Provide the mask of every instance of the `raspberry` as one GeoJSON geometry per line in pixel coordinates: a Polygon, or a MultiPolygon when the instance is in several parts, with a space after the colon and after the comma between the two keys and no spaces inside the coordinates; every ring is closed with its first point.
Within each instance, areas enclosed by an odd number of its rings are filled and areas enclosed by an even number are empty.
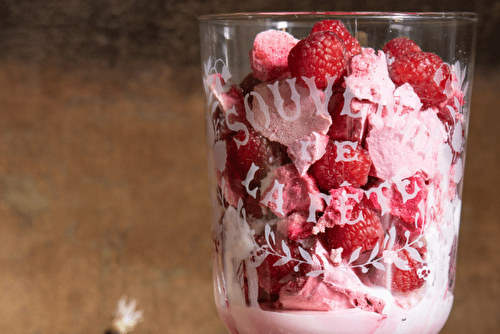
{"type": "Polygon", "coordinates": [[[391,215],[386,215],[388,216],[384,216],[384,224],[388,224],[387,230],[391,230],[394,226],[395,239],[395,243],[401,248],[408,244],[418,247],[418,250],[421,256],[424,256],[427,252],[427,243],[426,239],[421,236],[423,236],[423,232],[421,228],[416,228],[407,224],[396,217],[391,217],[391,215]]]}
{"type": "Polygon", "coordinates": [[[223,174],[226,180],[226,189],[233,199],[229,201],[231,205],[236,206],[237,202],[240,198],[244,201],[248,213],[258,217],[262,215],[260,204],[260,192],[257,192],[256,197],[248,195],[242,183],[246,179],[253,163],[258,168],[248,186],[250,190],[260,187],[261,181],[275,164],[278,165],[282,163],[286,154],[281,145],[271,142],[267,139],[257,134],[254,130],[250,129],[247,135],[243,130],[236,133],[227,143],[226,151],[227,155],[226,165],[223,174]],[[244,142],[247,140],[246,144],[237,145],[236,142],[244,142]]]}
{"type": "Polygon", "coordinates": [[[330,140],[326,148],[326,152],[323,157],[311,166],[311,174],[315,179],[320,189],[327,192],[331,189],[340,187],[345,185],[349,185],[353,187],[359,187],[366,184],[371,165],[371,161],[367,151],[361,147],[356,143],[347,141],[341,142],[330,140]]]}
{"type": "Polygon", "coordinates": [[[292,76],[297,77],[315,78],[315,82],[318,89],[324,89],[328,83],[327,78],[332,77],[336,78],[336,83],[341,80],[347,64],[346,50],[344,43],[338,35],[330,31],[321,31],[312,34],[297,43],[291,50],[288,56],[288,66],[292,76]]]}
{"type": "Polygon", "coordinates": [[[397,267],[393,264],[392,269],[391,290],[404,293],[412,291],[417,289],[421,287],[425,282],[425,278],[418,275],[418,270],[423,268],[423,264],[411,258],[406,250],[401,251],[397,256],[407,261],[408,270],[404,270],[397,267]]]}
{"type": "Polygon", "coordinates": [[[253,179],[259,181],[266,176],[268,171],[275,166],[281,165],[286,155],[285,148],[277,143],[269,141],[267,138],[261,136],[254,130],[250,128],[247,135],[244,131],[239,131],[228,145],[227,168],[235,168],[238,174],[244,181],[253,163],[258,167],[253,179]],[[242,143],[238,148],[236,141],[242,143]],[[248,141],[246,137],[248,134],[248,141]]]}
{"type": "Polygon", "coordinates": [[[227,164],[223,172],[217,172],[217,181],[225,200],[230,205],[237,208],[239,200],[244,200],[246,195],[245,190],[241,182],[242,181],[241,177],[234,168],[228,168],[227,164]]]}
{"type": "MultiPolygon", "coordinates": [[[[299,252],[298,244],[289,240],[279,232],[275,234],[276,238],[275,243],[269,238],[270,244],[269,253],[261,264],[257,267],[257,271],[259,279],[259,285],[269,294],[277,294],[281,288],[283,286],[289,281],[303,274],[308,269],[306,265],[300,264],[296,272],[295,267],[300,263],[293,259],[301,259],[300,250],[299,252]],[[285,246],[290,253],[291,260],[281,265],[276,262],[288,257],[284,248],[285,246]]],[[[263,235],[257,236],[257,243],[264,246],[267,242],[263,235]]]]}
{"type": "Polygon", "coordinates": [[[368,205],[378,211],[384,209],[389,210],[390,214],[398,219],[399,223],[404,225],[406,229],[412,232],[416,231],[420,232],[425,225],[423,207],[425,211],[425,202],[429,193],[424,175],[419,172],[411,176],[402,180],[392,180],[397,182],[391,183],[389,187],[382,184],[380,179],[376,179],[364,188],[368,190],[368,199],[364,202],[368,205]]]}
{"type": "Polygon", "coordinates": [[[423,176],[420,172],[402,181],[405,182],[404,189],[398,189],[395,183],[392,187],[392,193],[390,205],[391,207],[391,213],[401,218],[401,219],[409,224],[409,228],[416,228],[415,223],[416,217],[418,216],[417,222],[418,224],[418,228],[423,228],[424,224],[423,217],[423,213],[420,209],[421,202],[426,200],[428,193],[428,189],[423,176]]]}
{"type": "Polygon", "coordinates": [[[460,117],[461,115],[458,111],[458,109],[454,102],[450,101],[446,101],[448,102],[441,107],[440,107],[437,113],[437,115],[448,131],[454,128],[455,123],[461,121],[460,117]]]}
{"type": "Polygon", "coordinates": [[[387,54],[388,57],[397,58],[402,55],[417,52],[422,52],[421,48],[412,40],[408,38],[404,37],[398,37],[391,40],[384,45],[383,52],[387,54]]]}
{"type": "Polygon", "coordinates": [[[346,49],[346,55],[348,59],[357,54],[361,53],[361,48],[357,39],[351,35],[345,26],[341,21],[337,20],[323,20],[315,24],[312,29],[311,34],[316,32],[323,31],[330,31],[335,33],[341,38],[345,45],[346,49]]]}
{"type": "MultiPolygon", "coordinates": [[[[420,262],[413,258],[408,251],[404,249],[400,249],[399,251],[392,253],[392,256],[396,257],[395,260],[398,260],[399,267],[394,263],[385,271],[384,271],[371,267],[368,273],[368,277],[371,283],[377,286],[385,287],[394,292],[407,293],[418,289],[423,286],[429,273],[428,269],[425,268],[425,263],[420,262]],[[402,269],[403,265],[407,268],[402,269]]],[[[420,250],[416,250],[420,253],[421,258],[423,255],[420,250]]]]}
{"type": "Polygon", "coordinates": [[[366,100],[361,100],[355,97],[350,100],[350,113],[361,117],[354,117],[348,114],[342,114],[344,107],[344,99],[343,94],[337,93],[330,98],[328,108],[329,113],[332,118],[332,123],[327,134],[330,138],[339,141],[348,141],[362,143],[367,129],[364,113],[368,114],[376,111],[377,104],[371,102],[366,100]]]}
{"type": "Polygon", "coordinates": [[[417,230],[420,231],[425,226],[424,215],[421,208],[426,206],[422,203],[426,201],[428,194],[428,189],[423,174],[419,172],[412,176],[391,184],[390,188],[382,187],[382,193],[384,198],[379,199],[377,194],[371,190],[379,186],[374,183],[370,189],[370,193],[367,203],[377,210],[382,209],[381,203],[387,202],[389,211],[393,216],[398,217],[408,230],[413,231],[417,230]]]}
{"type": "Polygon", "coordinates": [[[360,218],[362,219],[353,224],[346,224],[342,226],[338,225],[326,230],[326,234],[327,240],[332,249],[342,247],[343,249],[342,256],[345,258],[349,258],[353,251],[361,247],[361,253],[368,251],[373,250],[375,246],[383,240],[384,232],[379,215],[366,206],[359,204],[354,207],[351,215],[355,218],[360,218]]]}
{"type": "Polygon", "coordinates": [[[447,96],[445,92],[448,83],[451,77],[451,72],[449,66],[436,54],[425,52],[418,52],[403,55],[397,58],[390,66],[389,71],[390,77],[396,85],[400,86],[405,83],[409,83],[413,88],[415,92],[420,98],[424,108],[434,107],[438,107],[447,100],[447,96]]]}

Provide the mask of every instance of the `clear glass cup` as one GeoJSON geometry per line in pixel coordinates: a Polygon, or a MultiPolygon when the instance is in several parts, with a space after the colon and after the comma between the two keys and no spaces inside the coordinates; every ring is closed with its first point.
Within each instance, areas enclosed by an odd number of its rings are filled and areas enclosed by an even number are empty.
{"type": "Polygon", "coordinates": [[[205,92],[209,167],[213,208],[213,262],[216,306],[230,333],[439,333],[452,307],[466,140],[472,84],[477,16],[469,13],[241,13],[200,17],[201,54],[205,92]]]}

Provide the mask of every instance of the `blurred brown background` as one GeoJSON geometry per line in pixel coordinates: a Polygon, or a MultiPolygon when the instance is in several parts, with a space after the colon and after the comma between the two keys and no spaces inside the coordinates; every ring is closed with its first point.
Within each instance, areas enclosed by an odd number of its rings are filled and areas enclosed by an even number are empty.
{"type": "Polygon", "coordinates": [[[227,0],[145,1],[25,1],[2,0],[0,7],[0,333],[53,334],[102,334],[109,326],[112,314],[120,297],[135,298],[145,317],[133,333],[189,333],[222,334],[226,332],[213,307],[209,210],[204,134],[203,98],[199,60],[197,16],[216,12],[306,10],[474,11],[480,15],[477,62],[469,137],[455,305],[443,334],[498,333],[500,328],[500,194],[498,189],[500,160],[500,51],[498,35],[500,28],[500,0],[446,0],[439,2],[427,0],[333,1],[288,1],[254,0],[252,4],[227,0]]]}

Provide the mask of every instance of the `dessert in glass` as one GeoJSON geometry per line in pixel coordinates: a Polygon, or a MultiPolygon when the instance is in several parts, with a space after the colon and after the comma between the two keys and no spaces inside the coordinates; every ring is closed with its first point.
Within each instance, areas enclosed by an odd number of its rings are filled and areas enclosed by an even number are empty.
{"type": "Polygon", "coordinates": [[[452,307],[467,129],[473,74],[476,16],[471,13],[333,13],[245,13],[204,16],[200,20],[203,80],[206,96],[206,118],[211,197],[213,208],[213,263],[216,306],[230,333],[354,333],[438,333],[444,325],[452,307]]]}

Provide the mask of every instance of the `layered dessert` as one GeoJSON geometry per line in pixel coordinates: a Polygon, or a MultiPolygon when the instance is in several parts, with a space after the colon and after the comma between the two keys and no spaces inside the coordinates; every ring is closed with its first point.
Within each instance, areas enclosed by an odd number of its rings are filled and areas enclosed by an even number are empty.
{"type": "Polygon", "coordinates": [[[309,35],[299,39],[284,31],[271,29],[258,34],[249,53],[250,68],[247,76],[236,83],[223,60],[208,62],[205,68],[205,85],[209,99],[208,129],[210,157],[216,173],[214,195],[216,222],[213,227],[215,288],[218,309],[231,333],[417,333],[437,333],[445,323],[453,302],[454,269],[461,201],[459,192],[463,171],[464,121],[463,74],[459,64],[446,64],[438,55],[423,50],[413,41],[403,36],[388,40],[381,50],[363,47],[340,20],[325,20],[315,24],[309,35]]]}

